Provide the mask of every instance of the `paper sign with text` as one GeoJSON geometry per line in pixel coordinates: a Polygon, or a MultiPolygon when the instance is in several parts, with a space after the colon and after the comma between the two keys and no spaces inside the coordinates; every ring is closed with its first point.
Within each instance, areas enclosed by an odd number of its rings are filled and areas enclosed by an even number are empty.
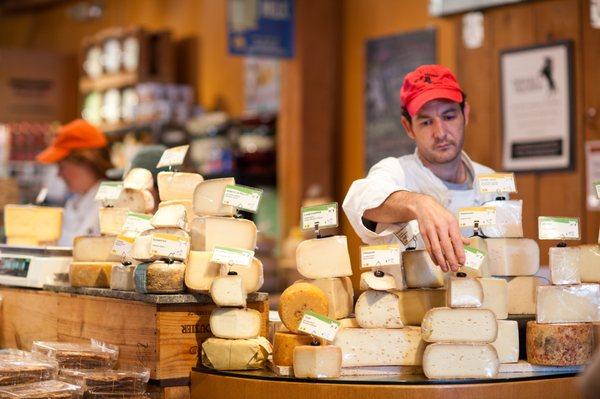
{"type": "Polygon", "coordinates": [[[229,265],[237,265],[249,267],[251,263],[254,256],[254,251],[247,250],[239,248],[235,248],[219,246],[216,246],[213,251],[211,262],[229,265]]]}
{"type": "Polygon", "coordinates": [[[112,253],[118,256],[124,257],[128,257],[133,247],[135,241],[135,237],[132,237],[124,235],[118,235],[115,240],[111,253],[112,253]]]}
{"type": "Polygon", "coordinates": [[[153,229],[154,228],[151,223],[152,215],[143,214],[139,213],[132,212],[128,212],[127,217],[122,229],[125,232],[140,233],[144,231],[153,229]]]}
{"type": "Polygon", "coordinates": [[[580,240],[580,227],[579,218],[575,217],[554,217],[540,216],[538,219],[538,236],[540,240],[580,240]]]}
{"type": "Polygon", "coordinates": [[[464,246],[466,260],[464,265],[465,267],[478,270],[481,266],[485,258],[486,253],[478,249],[468,246],[464,246]]]}
{"type": "Polygon", "coordinates": [[[328,341],[333,341],[340,327],[340,323],[337,321],[311,311],[306,311],[303,316],[298,329],[300,331],[310,335],[324,339],[328,341]]]}
{"type": "Polygon", "coordinates": [[[159,168],[178,165],[182,165],[184,161],[186,155],[189,148],[189,144],[181,146],[170,148],[164,151],[156,167],[159,168]]]}
{"type": "Polygon", "coordinates": [[[459,227],[471,227],[475,226],[475,222],[478,222],[479,226],[487,226],[496,224],[496,207],[470,207],[466,208],[461,208],[459,211],[459,227]]]}
{"type": "Polygon", "coordinates": [[[484,193],[513,193],[517,191],[516,186],[514,173],[492,173],[488,174],[481,174],[477,175],[477,185],[479,192],[484,193]]]}
{"type": "Polygon", "coordinates": [[[338,204],[335,202],[333,203],[304,207],[301,210],[301,225],[303,230],[313,229],[316,223],[318,223],[319,228],[338,227],[338,204]]]}
{"type": "Polygon", "coordinates": [[[417,220],[412,220],[407,223],[403,223],[400,229],[396,232],[394,234],[402,243],[404,246],[408,246],[417,236],[419,233],[420,235],[419,225],[417,220]]]}
{"type": "Polygon", "coordinates": [[[254,213],[256,213],[258,209],[263,192],[264,190],[240,185],[228,185],[225,190],[222,202],[225,205],[229,205],[242,210],[254,213]]]}
{"type": "Polygon", "coordinates": [[[152,235],[150,250],[151,255],[176,259],[185,260],[188,256],[190,244],[189,240],[180,236],[162,233],[157,233],[152,235]]]}
{"type": "Polygon", "coordinates": [[[120,196],[123,189],[123,182],[101,182],[98,190],[95,197],[95,201],[102,201],[117,200],[120,196]]]}
{"type": "Polygon", "coordinates": [[[381,266],[400,265],[401,263],[401,253],[399,244],[389,244],[385,245],[362,246],[360,249],[361,253],[361,268],[369,268],[381,266]]]}

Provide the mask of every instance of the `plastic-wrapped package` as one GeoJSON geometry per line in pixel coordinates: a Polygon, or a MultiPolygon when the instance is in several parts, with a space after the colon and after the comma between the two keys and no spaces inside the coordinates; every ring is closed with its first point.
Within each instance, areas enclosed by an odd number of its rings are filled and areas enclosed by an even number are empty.
{"type": "Polygon", "coordinates": [[[163,261],[157,261],[149,263],[142,263],[136,266],[134,273],[135,290],[140,293],[149,294],[174,293],[179,293],[184,291],[184,278],[186,265],[180,262],[174,262],[170,263],[163,261]]]}
{"type": "Polygon", "coordinates": [[[553,247],[549,249],[549,263],[551,275],[551,282],[555,285],[581,284],[580,266],[580,249],[577,247],[553,247]]]}
{"type": "Polygon", "coordinates": [[[396,328],[402,328],[404,325],[401,317],[400,302],[397,295],[391,292],[381,291],[369,290],[362,293],[356,302],[355,311],[355,316],[358,323],[362,328],[385,328],[389,329],[396,328]]]}
{"type": "Polygon", "coordinates": [[[108,393],[137,394],[145,392],[147,383],[150,376],[150,370],[145,368],[138,369],[108,370],[84,370],[62,369],[59,372],[59,379],[68,383],[79,386],[83,392],[108,393]]]}
{"type": "Polygon", "coordinates": [[[341,374],[342,353],[341,348],[334,346],[318,346],[305,345],[295,347],[293,353],[293,370],[295,378],[338,378],[341,374]]]}
{"type": "Polygon", "coordinates": [[[394,276],[387,274],[382,271],[369,271],[361,273],[360,284],[360,290],[367,290],[369,289],[382,291],[393,290],[398,289],[394,276]]]}
{"type": "Polygon", "coordinates": [[[34,341],[32,345],[32,352],[41,354],[53,359],[58,363],[59,368],[74,369],[112,369],[115,365],[117,361],[119,352],[118,347],[94,340],[89,343],[48,342],[46,341],[34,341]]]}
{"type": "Polygon", "coordinates": [[[580,251],[580,268],[581,282],[586,283],[600,283],[600,245],[593,244],[595,245],[583,245],[579,247],[580,251]]]}
{"type": "Polygon", "coordinates": [[[410,288],[439,288],[444,287],[444,280],[445,274],[440,267],[435,264],[426,250],[409,250],[402,253],[402,260],[406,281],[406,285],[410,288]]]}
{"type": "Polygon", "coordinates": [[[267,359],[272,351],[272,347],[269,341],[263,337],[259,337],[252,339],[235,339],[209,338],[202,343],[202,348],[201,361],[204,366],[218,370],[244,370],[261,369],[265,367],[267,359]]]}
{"type": "Polygon", "coordinates": [[[492,345],[488,344],[474,344],[436,343],[426,347],[423,357],[423,371],[426,376],[431,379],[452,379],[475,378],[493,378],[497,376],[500,363],[496,351],[492,345]]]}
{"type": "Polygon", "coordinates": [[[594,342],[593,325],[584,323],[558,324],[540,324],[530,320],[527,324],[526,338],[527,354],[527,361],[532,364],[551,366],[558,366],[581,365],[588,363],[592,356],[594,348],[594,342]]]}
{"type": "Polygon", "coordinates": [[[538,323],[569,323],[600,322],[600,285],[596,284],[581,284],[579,285],[550,285],[537,287],[537,306],[536,319],[538,323]]]}
{"type": "Polygon", "coordinates": [[[496,224],[488,226],[481,226],[482,233],[486,236],[492,238],[523,238],[522,215],[522,200],[497,200],[484,203],[483,206],[496,208],[496,224]]]}
{"type": "Polygon", "coordinates": [[[117,264],[113,266],[111,272],[110,284],[110,288],[114,290],[135,291],[134,277],[135,265],[129,265],[117,264]]]}
{"type": "Polygon", "coordinates": [[[472,343],[490,343],[496,340],[497,336],[497,324],[495,315],[490,309],[470,308],[459,308],[455,309],[447,308],[433,308],[424,316],[421,327],[423,340],[427,342],[434,343],[438,342],[453,343],[469,342],[472,343]]]}
{"type": "Polygon", "coordinates": [[[35,356],[26,352],[18,351],[10,352],[0,353],[0,386],[25,384],[54,379],[56,376],[58,365],[55,361],[39,356],[35,356]]]}
{"type": "Polygon", "coordinates": [[[80,390],[78,386],[61,381],[55,380],[49,380],[28,384],[24,384],[12,386],[0,387],[0,398],[5,399],[74,399],[78,398],[80,390]]]}
{"type": "Polygon", "coordinates": [[[447,280],[447,286],[446,295],[447,293],[446,305],[452,308],[473,308],[480,307],[483,302],[483,288],[481,284],[477,279],[468,277],[452,277],[447,280]]]}
{"type": "Polygon", "coordinates": [[[519,340],[518,323],[514,320],[498,320],[498,332],[497,339],[492,344],[497,352],[500,363],[516,363],[519,359],[519,340]]]}

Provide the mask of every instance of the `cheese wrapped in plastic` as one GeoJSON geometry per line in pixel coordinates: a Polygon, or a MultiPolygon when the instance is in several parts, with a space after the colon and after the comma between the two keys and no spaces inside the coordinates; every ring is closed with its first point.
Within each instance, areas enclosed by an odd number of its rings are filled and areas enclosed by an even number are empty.
{"type": "Polygon", "coordinates": [[[56,380],[49,380],[28,384],[24,384],[12,386],[8,386],[0,388],[0,397],[4,399],[22,399],[45,398],[75,399],[80,397],[80,388],[79,386],[56,380]]]}
{"type": "Polygon", "coordinates": [[[551,275],[551,280],[552,284],[556,285],[581,284],[580,264],[580,247],[554,247],[549,249],[549,263],[551,275]]]}
{"type": "Polygon", "coordinates": [[[202,349],[201,360],[203,365],[210,368],[218,370],[248,370],[264,368],[268,357],[272,351],[272,347],[269,341],[263,337],[259,337],[252,339],[231,339],[209,338],[202,343],[202,349]]]}
{"type": "Polygon", "coordinates": [[[522,200],[497,200],[485,203],[484,206],[496,208],[496,224],[487,226],[482,226],[481,229],[484,235],[491,238],[523,238],[522,215],[522,200]]]}

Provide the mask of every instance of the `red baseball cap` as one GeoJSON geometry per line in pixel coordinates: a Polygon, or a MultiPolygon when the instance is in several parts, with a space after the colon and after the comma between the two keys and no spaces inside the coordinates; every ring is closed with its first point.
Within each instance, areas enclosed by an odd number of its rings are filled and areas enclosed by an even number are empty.
{"type": "Polygon", "coordinates": [[[447,68],[441,65],[423,65],[406,75],[400,91],[400,97],[401,105],[405,107],[411,117],[415,115],[423,105],[432,100],[439,99],[447,99],[459,103],[463,101],[463,96],[462,91],[453,73],[447,68]]]}
{"type": "Polygon", "coordinates": [[[37,161],[43,163],[55,163],[60,161],[69,155],[73,149],[104,148],[108,143],[104,134],[96,127],[82,119],[77,119],[59,128],[58,133],[50,146],[36,156],[37,161]]]}

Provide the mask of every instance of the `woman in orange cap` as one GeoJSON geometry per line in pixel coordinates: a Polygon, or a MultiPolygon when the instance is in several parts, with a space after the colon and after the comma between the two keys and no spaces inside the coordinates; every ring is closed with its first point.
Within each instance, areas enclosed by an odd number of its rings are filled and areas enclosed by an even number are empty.
{"type": "Polygon", "coordinates": [[[49,164],[58,163],[59,175],[65,182],[71,193],[65,205],[62,228],[62,234],[58,245],[65,246],[72,246],[73,238],[80,235],[99,234],[98,204],[94,199],[101,181],[106,179],[106,172],[113,167],[110,158],[107,146],[108,142],[104,134],[98,129],[84,120],[77,119],[61,127],[52,144],[36,157],[38,162],[49,164]]]}

